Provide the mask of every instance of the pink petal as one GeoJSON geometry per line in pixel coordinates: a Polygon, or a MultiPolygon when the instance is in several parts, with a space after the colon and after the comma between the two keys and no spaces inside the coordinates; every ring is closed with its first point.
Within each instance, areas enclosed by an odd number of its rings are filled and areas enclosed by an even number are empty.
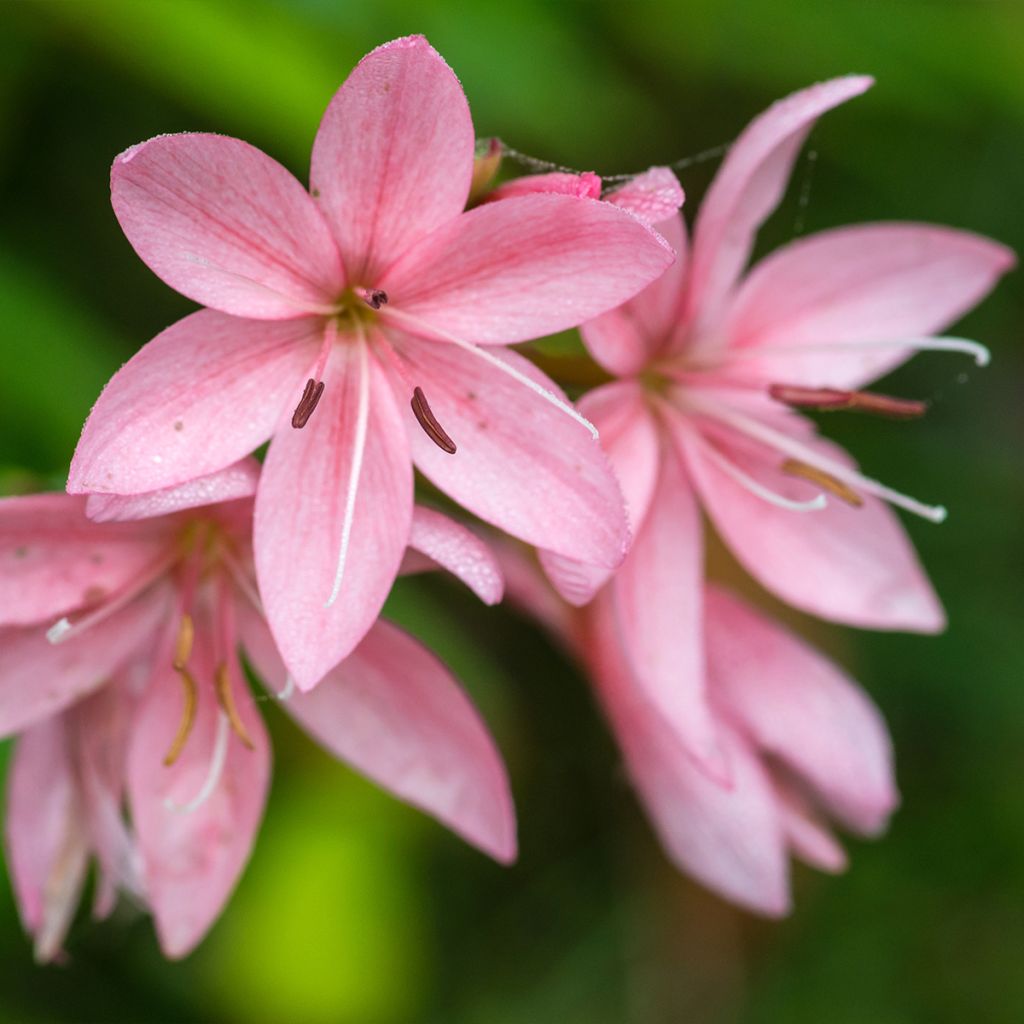
{"type": "MultiPolygon", "coordinates": [[[[581,399],[580,410],[600,431],[601,444],[609,458],[622,489],[630,522],[635,530],[645,517],[657,479],[661,455],[657,428],[640,386],[631,380],[608,384],[588,393],[581,399]]],[[[611,576],[615,569],[580,562],[542,549],[540,560],[549,578],[564,599],[577,606],[586,604],[611,576]]]]}
{"type": "Polygon", "coordinates": [[[809,807],[804,799],[790,787],[780,786],[776,779],[779,804],[784,829],[792,851],[806,863],[823,871],[839,874],[847,868],[848,860],[844,849],[828,828],[809,807]]]}
{"type": "Polygon", "coordinates": [[[614,579],[612,592],[623,650],[640,690],[694,757],[717,780],[729,779],[729,770],[707,702],[702,637],[703,538],[698,508],[674,451],[664,453],[657,487],[628,557],[614,579]]]}
{"type": "MultiPolygon", "coordinates": [[[[527,542],[584,561],[613,566],[621,560],[626,545],[626,525],[620,491],[601,448],[581,425],[518,381],[455,345],[402,341],[400,353],[408,363],[407,377],[422,388],[437,419],[459,448],[454,456],[442,451],[423,431],[409,410],[406,414],[415,464],[439,488],[482,519],[527,542]]],[[[563,399],[557,386],[520,355],[504,351],[493,354],[563,399]]]]}
{"type": "Polygon", "coordinates": [[[498,556],[505,580],[505,595],[507,602],[536,620],[554,639],[575,652],[578,617],[573,611],[555,592],[534,558],[532,550],[519,543],[503,537],[495,537],[491,545],[498,556]]]}
{"type": "Polygon", "coordinates": [[[273,323],[240,319],[205,309],[183,319],[154,338],[114,375],[97,401],[85,425],[70,470],[68,488],[72,493],[86,492],[136,494],[163,489],[218,471],[245,457],[269,438],[286,405],[291,411],[300,398],[307,373],[315,358],[322,323],[316,318],[273,323]]]}
{"type": "Polygon", "coordinates": [[[150,530],[132,526],[96,526],[85,517],[85,498],[60,494],[42,494],[0,500],[0,627],[43,623],[46,627],[62,615],[84,605],[90,605],[115,592],[140,573],[159,555],[164,539],[150,530]]]}
{"type": "Polygon", "coordinates": [[[605,196],[606,201],[632,213],[648,224],[655,225],[674,218],[684,202],[684,193],[675,174],[667,167],[652,167],[647,171],[635,176],[605,196]]]}
{"type": "Polygon", "coordinates": [[[356,439],[362,364],[357,346],[337,347],[324,375],[325,389],[321,401],[304,429],[293,429],[285,418],[271,444],[256,501],[254,535],[257,576],[268,618],[278,646],[297,684],[305,690],[313,686],[356,646],[374,622],[396,576],[408,540],[412,511],[412,472],[404,426],[386,378],[372,357],[367,357],[368,418],[365,444],[342,583],[336,601],[328,607],[339,561],[356,439]]]}
{"type": "Polygon", "coordinates": [[[47,641],[45,627],[0,629],[0,736],[12,734],[45,717],[56,713],[110,680],[112,676],[129,658],[147,645],[167,613],[169,593],[163,588],[158,588],[133,601],[113,615],[89,628],[80,635],[54,645],[47,641]]]}
{"type": "Polygon", "coordinates": [[[624,305],[582,325],[581,334],[589,351],[604,368],[618,376],[635,376],[667,349],[678,328],[687,266],[687,241],[685,225],[681,216],[677,215],[656,226],[677,254],[676,261],[650,285],[624,305]]]}
{"type": "Polygon", "coordinates": [[[486,203],[538,193],[552,193],[584,198],[601,199],[601,178],[593,172],[574,173],[562,172],[553,172],[544,174],[526,175],[506,182],[495,189],[486,197],[486,203]]]}
{"type": "Polygon", "coordinates": [[[474,342],[487,344],[520,342],[572,327],[613,308],[637,293],[670,266],[674,255],[663,239],[637,218],[601,201],[540,193],[483,205],[449,222],[418,243],[387,271],[379,286],[389,295],[389,307],[423,321],[428,338],[432,329],[474,342]]]}
{"type": "MultiPolygon", "coordinates": [[[[897,516],[880,500],[865,495],[863,506],[856,509],[829,495],[823,510],[802,512],[772,506],[736,482],[691,441],[685,443],[688,465],[702,500],[716,528],[743,566],[765,587],[786,602],[812,615],[865,628],[934,632],[943,630],[946,617],[897,516]]],[[[724,434],[713,443],[734,464],[771,491],[793,500],[808,500],[817,490],[807,483],[785,476],[779,469],[783,456],[749,444],[737,436],[724,434]]],[[[809,443],[830,457],[849,463],[849,456],[837,447],[817,438],[809,443]]]]}
{"type": "MultiPolygon", "coordinates": [[[[425,811],[499,862],[508,864],[516,858],[515,818],[507,778],[500,756],[482,720],[444,665],[414,638],[382,620],[373,627],[356,650],[308,694],[295,693],[281,705],[325,748],[400,798],[425,811]]],[[[284,681],[284,669],[263,624],[251,614],[245,618],[244,644],[265,682],[278,689],[284,681]]]]}
{"type": "Polygon", "coordinates": [[[413,242],[461,213],[468,195],[472,175],[475,141],[468,105],[457,77],[422,36],[412,36],[388,42],[364,57],[332,99],[317,134],[312,153],[311,189],[333,231],[351,282],[372,287],[378,274],[413,242]]]}
{"type": "Polygon", "coordinates": [[[33,727],[17,740],[9,774],[5,831],[9,869],[18,910],[25,929],[34,936],[36,961],[47,962],[59,956],[65,936],[76,912],[85,879],[89,855],[88,837],[84,811],[69,759],[69,745],[63,717],[55,716],[33,727]]]}
{"type": "Polygon", "coordinates": [[[332,304],[345,286],[340,259],[327,226],[308,193],[290,173],[260,150],[240,140],[212,134],[162,135],[128,149],[115,160],[111,173],[112,205],[123,230],[142,260],[171,287],[203,305],[239,316],[273,320],[299,316],[332,304]]]}
{"type": "Polygon", "coordinates": [[[500,565],[487,544],[471,530],[438,511],[418,505],[414,507],[409,545],[463,581],[485,604],[492,605],[501,602],[504,584],[500,565]]]}
{"type": "Polygon", "coordinates": [[[808,344],[824,347],[822,351],[782,353],[757,359],[756,352],[746,352],[738,368],[772,381],[814,386],[859,387],[894,368],[912,354],[912,350],[895,348],[827,349],[830,343],[886,341],[927,336],[944,329],[980,301],[1016,261],[1011,249],[968,232],[924,224],[866,224],[824,232],[792,243],[760,262],[740,287],[726,329],[731,345],[741,348],[776,347],[783,349],[808,344]]]}
{"type": "Polygon", "coordinates": [[[650,704],[638,699],[627,682],[631,671],[624,655],[612,639],[615,629],[607,600],[600,597],[593,607],[599,612],[592,621],[593,631],[585,647],[596,657],[595,680],[624,755],[630,776],[669,857],[676,865],[724,897],[758,913],[779,917],[789,911],[788,858],[776,800],[769,777],[746,743],[723,722],[718,732],[732,770],[731,786],[723,788],[698,769],[672,729],[650,704]]]}
{"type": "Polygon", "coordinates": [[[210,776],[219,724],[223,718],[211,684],[215,668],[206,630],[199,631],[189,666],[200,685],[194,725],[178,759],[171,767],[162,763],[181,722],[183,702],[181,686],[169,663],[159,666],[142,699],[132,733],[128,759],[128,787],[131,814],[138,836],[146,898],[152,910],[162,951],[169,958],[182,958],[195,947],[219,915],[247,862],[263,812],[270,774],[270,750],[266,732],[247,689],[235,677],[232,682],[234,702],[255,749],[247,749],[233,732],[229,732],[223,770],[209,798],[193,810],[181,810],[198,796],[210,776]]]}
{"type": "Polygon", "coordinates": [[[782,199],[795,159],[810,129],[821,114],[867,90],[874,83],[870,77],[849,75],[812,86],[779,101],[754,120],[732,145],[703,202],[696,221],[686,319],[704,324],[715,317],[747,262],[757,230],[782,199]]]}
{"type": "Polygon", "coordinates": [[[881,829],[898,801],[893,776],[891,742],[881,715],[859,687],[826,658],[777,624],[758,614],[737,599],[715,588],[707,594],[707,645],[709,670],[715,695],[758,745],[774,755],[812,786],[833,813],[857,831],[872,835],[881,829]]]}
{"type": "Polygon", "coordinates": [[[129,495],[95,494],[88,497],[85,510],[92,521],[97,522],[135,520],[165,516],[188,509],[219,504],[250,497],[255,494],[260,472],[260,463],[253,458],[248,457],[217,472],[171,487],[147,493],[129,495]]]}

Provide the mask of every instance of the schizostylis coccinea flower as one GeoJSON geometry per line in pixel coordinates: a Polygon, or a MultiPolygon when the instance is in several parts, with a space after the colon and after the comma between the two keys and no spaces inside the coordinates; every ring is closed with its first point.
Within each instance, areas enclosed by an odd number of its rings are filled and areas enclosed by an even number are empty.
{"type": "Polygon", "coordinates": [[[111,176],[113,208],[129,240],[149,267],[175,289],[208,307],[170,327],[141,350],[107,385],[85,427],[68,477],[70,492],[138,493],[171,486],[229,465],[272,438],[255,505],[255,552],[261,591],[279,649],[300,688],[309,689],[355,645],[376,618],[402,558],[412,514],[413,464],[442,490],[487,522],[566,556],[612,567],[622,559],[627,536],[620,495],[592,428],[543,374],[505,346],[571,327],[619,305],[660,275],[675,257],[665,241],[633,214],[585,196],[535,193],[465,211],[474,165],[474,133],[466,98],[452,71],[422,37],[387,43],[364,58],[330,102],[313,145],[310,191],[268,156],[239,140],[206,134],[165,135],[133,147],[116,159],[111,176]]]}

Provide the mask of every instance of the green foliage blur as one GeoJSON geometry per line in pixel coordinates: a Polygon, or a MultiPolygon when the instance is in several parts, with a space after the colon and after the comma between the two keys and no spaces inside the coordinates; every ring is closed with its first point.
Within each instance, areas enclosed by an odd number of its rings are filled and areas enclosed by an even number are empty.
{"type": "MultiPolygon", "coordinates": [[[[992,367],[979,371],[959,356],[923,355],[891,380],[892,392],[931,400],[930,416],[914,425],[827,419],[871,474],[951,509],[947,525],[907,524],[948,608],[952,626],[942,638],[859,634],[801,620],[799,625],[852,670],[878,700],[894,731],[903,804],[883,842],[851,844],[852,870],[835,879],[796,869],[796,915],[781,924],[757,921],[705,893],[669,868],[628,787],[612,742],[580,678],[534,628],[507,609],[486,610],[444,579],[400,582],[388,610],[444,654],[480,704],[507,758],[520,816],[521,862],[506,871],[326,757],[267,705],[278,767],[266,820],[249,867],[223,918],[197,952],[179,965],[161,960],[149,922],[126,905],[106,924],[76,921],[65,966],[35,967],[7,886],[0,887],[0,1021],[280,1021],[349,1024],[566,1024],[1014,1022],[1024,1020],[1024,650],[1022,283],[1017,273],[958,330],[993,347],[992,367]]],[[[309,146],[326,102],[362,53],[390,37],[424,31],[462,78],[480,136],[499,135],[518,151],[608,174],[646,169],[728,141],[770,101],[816,80],[855,70],[876,75],[876,89],[823,119],[796,171],[790,197],[761,236],[766,250],[800,234],[855,221],[914,218],[977,230],[1023,250],[1024,5],[996,0],[792,0],[445,4],[412,0],[5,0],[0,14],[0,491],[61,487],[81,422],[107,377],[141,344],[192,307],[148,272],[123,239],[108,205],[108,164],[126,146],[156,134],[193,129],[240,135],[306,177],[309,146]]],[[[692,210],[715,167],[707,161],[681,172],[692,210]]]]}

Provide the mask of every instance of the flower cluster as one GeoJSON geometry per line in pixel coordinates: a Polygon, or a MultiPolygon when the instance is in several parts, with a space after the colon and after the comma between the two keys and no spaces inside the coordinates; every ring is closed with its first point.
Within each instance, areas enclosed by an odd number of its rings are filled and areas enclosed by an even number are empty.
{"type": "Polygon", "coordinates": [[[679,181],[660,167],[606,190],[597,174],[545,173],[495,184],[501,145],[478,151],[466,99],[454,74],[421,36],[386,43],[363,59],[329,103],[313,147],[309,190],[265,154],[239,140],[207,134],[162,135],[120,154],[110,175],[114,211],[135,252],[168,284],[204,307],[161,332],[111,378],[88,418],[70,468],[67,492],[0,501],[0,729],[19,736],[10,773],[6,834],[17,903],[41,959],[58,957],[92,862],[96,862],[95,913],[108,914],[121,892],[150,909],[166,956],[186,955],[216,919],[247,860],[263,810],[270,773],[270,746],[246,673],[322,746],[505,864],[516,857],[514,813],[503,764],[490,735],[451,675],[419,642],[378,617],[397,575],[427,568],[448,570],[491,605],[508,589],[579,656],[619,739],[632,777],[672,858],[728,898],[768,914],[788,907],[788,852],[830,871],[845,861],[824,816],[867,835],[881,830],[896,802],[888,736],[879,714],[848,678],[803,642],[705,578],[701,509],[755,580],[799,610],[862,627],[937,631],[944,615],[889,504],[939,521],[943,514],[870,478],[819,434],[801,410],[848,409],[908,419],[924,406],[862,388],[920,349],[957,349],[986,359],[981,345],[936,334],[979,300],[1014,260],[1004,247],[958,230],[887,223],[828,231],[789,245],[746,272],[757,229],[779,202],[802,142],[820,114],[867,89],[871,80],[850,76],[810,88],[770,108],[732,145],[687,241],[679,181]],[[511,346],[576,326],[605,383],[573,404],[557,383],[511,346]],[[414,471],[495,532],[491,538],[417,503],[414,471]]]}

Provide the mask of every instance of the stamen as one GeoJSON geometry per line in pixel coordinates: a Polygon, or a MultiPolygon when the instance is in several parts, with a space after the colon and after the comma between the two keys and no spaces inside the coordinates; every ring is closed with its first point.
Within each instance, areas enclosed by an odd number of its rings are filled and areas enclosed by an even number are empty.
{"type": "Polygon", "coordinates": [[[824,471],[797,459],[787,458],[781,465],[782,472],[805,479],[825,489],[852,507],[859,508],[863,506],[863,499],[855,490],[824,471]]]}
{"type": "Polygon", "coordinates": [[[400,326],[404,322],[427,337],[435,336],[451,343],[483,360],[528,388],[587,429],[595,441],[599,440],[599,434],[595,426],[567,402],[561,399],[550,390],[482,347],[473,344],[448,333],[404,312],[389,309],[386,313],[387,318],[397,321],[400,326]]]}
{"type": "Polygon", "coordinates": [[[388,293],[382,289],[368,289],[361,287],[355,287],[353,290],[355,294],[371,308],[375,310],[379,310],[384,305],[388,302],[388,293]]]}
{"type": "Polygon", "coordinates": [[[369,367],[365,341],[361,337],[358,343],[358,353],[360,361],[360,372],[356,428],[345,505],[341,539],[335,578],[331,593],[326,606],[331,607],[338,597],[343,579],[354,516],[355,505],[365,450],[369,410],[369,367]]]}
{"type": "Polygon", "coordinates": [[[207,776],[202,786],[193,799],[184,804],[177,804],[169,798],[165,799],[164,805],[167,810],[177,813],[188,814],[193,813],[209,799],[221,778],[226,761],[231,728],[228,717],[223,711],[219,711],[213,754],[207,776]]]}
{"type": "Polygon", "coordinates": [[[163,764],[169,767],[176,762],[182,751],[194,724],[197,702],[197,684],[186,668],[175,664],[183,685],[184,695],[183,715],[176,734],[163,760],[163,764]]]}
{"type": "Polygon", "coordinates": [[[306,425],[320,400],[325,386],[324,382],[309,378],[307,382],[302,396],[291,418],[291,424],[294,429],[301,429],[306,425]]]}
{"type": "Polygon", "coordinates": [[[296,688],[296,684],[294,678],[288,674],[284,687],[276,693],[277,698],[283,702],[290,700],[296,688]]]}
{"type": "Polygon", "coordinates": [[[456,454],[457,446],[441,426],[434,415],[421,388],[417,385],[414,389],[411,407],[418,422],[429,438],[440,448],[449,454],[456,454]]]}
{"type": "Polygon", "coordinates": [[[827,503],[825,495],[819,494],[807,501],[800,501],[787,498],[772,491],[741,469],[703,438],[694,433],[693,437],[698,440],[705,454],[721,469],[741,486],[759,498],[774,506],[793,511],[803,512],[816,511],[825,508],[827,503]]]}
{"type": "Polygon", "coordinates": [[[795,408],[803,408],[824,411],[839,410],[858,411],[898,419],[912,419],[922,417],[927,410],[927,402],[901,398],[870,392],[850,391],[832,388],[814,388],[773,383],[769,388],[769,395],[777,401],[795,408]]]}
{"type": "Polygon", "coordinates": [[[215,671],[215,688],[218,700],[229,721],[232,728],[245,747],[251,750],[255,749],[255,745],[248,733],[234,702],[230,677],[227,664],[222,662],[215,671]]]}
{"type": "Polygon", "coordinates": [[[924,337],[860,341],[801,343],[789,345],[751,345],[729,349],[721,354],[721,361],[728,362],[759,359],[763,356],[786,356],[802,353],[819,352],[900,349],[908,349],[916,351],[941,351],[958,352],[972,356],[979,367],[987,366],[991,360],[990,351],[983,344],[967,339],[947,336],[943,337],[924,337]]]}
{"type": "Polygon", "coordinates": [[[191,616],[186,612],[182,617],[175,646],[175,652],[172,664],[175,670],[181,672],[185,670],[192,650],[194,638],[194,624],[191,616]]]}

